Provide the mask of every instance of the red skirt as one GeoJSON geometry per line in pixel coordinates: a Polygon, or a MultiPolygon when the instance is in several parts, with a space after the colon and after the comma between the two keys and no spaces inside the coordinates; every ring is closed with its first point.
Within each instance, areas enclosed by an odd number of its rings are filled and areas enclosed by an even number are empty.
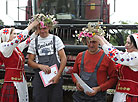
{"type": "Polygon", "coordinates": [[[14,85],[13,82],[4,82],[3,86],[2,87],[0,95],[0,99],[1,101],[0,102],[19,102],[17,92],[17,90],[14,85]]]}
{"type": "Polygon", "coordinates": [[[138,96],[134,96],[128,95],[126,97],[126,102],[138,102],[138,96]]]}

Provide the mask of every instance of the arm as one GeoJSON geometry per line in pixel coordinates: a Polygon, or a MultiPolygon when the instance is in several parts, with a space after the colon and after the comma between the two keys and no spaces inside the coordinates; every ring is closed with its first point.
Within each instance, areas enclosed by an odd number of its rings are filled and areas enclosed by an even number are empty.
{"type": "Polygon", "coordinates": [[[50,73],[51,71],[50,67],[46,65],[39,64],[35,62],[34,61],[36,55],[32,54],[28,54],[28,66],[29,66],[34,69],[38,69],[38,68],[44,72],[46,73],[50,73]]]}
{"type": "Polygon", "coordinates": [[[60,66],[57,76],[60,77],[61,76],[66,64],[67,60],[64,50],[65,49],[62,49],[59,51],[58,52],[60,59],[61,63],[60,61],[60,66]]]}
{"type": "Polygon", "coordinates": [[[77,80],[76,79],[73,74],[73,73],[77,73],[79,76],[79,71],[80,73],[79,69],[79,65],[78,62],[79,64],[79,59],[80,59],[82,55],[79,54],[81,53],[79,53],[76,58],[75,61],[74,65],[73,66],[72,74],[71,74],[73,82],[76,83],[77,80]]]}
{"type": "Polygon", "coordinates": [[[76,86],[77,90],[81,91],[85,91],[84,90],[78,82],[74,76],[73,73],[77,73],[79,76],[80,71],[78,70],[80,70],[79,65],[80,64],[78,64],[81,59],[80,58],[82,57],[82,53],[79,53],[76,58],[73,68],[71,76],[72,76],[72,79],[76,86]]]}
{"type": "Polygon", "coordinates": [[[1,44],[3,45],[0,47],[2,47],[1,51],[4,56],[8,58],[9,57],[11,56],[14,49],[19,45],[21,41],[25,39],[27,36],[29,31],[34,27],[40,23],[37,21],[33,21],[35,22],[31,22],[33,23],[31,24],[24,30],[23,31],[23,32],[18,35],[17,36],[16,38],[9,42],[5,42],[1,44]]]}
{"type": "Polygon", "coordinates": [[[109,58],[108,62],[109,62],[107,69],[107,76],[108,80],[104,83],[100,85],[102,91],[104,91],[110,88],[113,88],[116,84],[118,79],[117,74],[116,67],[115,63],[111,60],[109,58]]]}
{"type": "Polygon", "coordinates": [[[124,65],[132,67],[138,66],[137,59],[138,61],[138,53],[136,52],[130,52],[132,53],[124,52],[120,51],[117,49],[111,44],[103,37],[96,35],[95,34],[94,39],[96,39],[98,42],[99,40],[99,42],[102,47],[102,48],[109,58],[111,58],[114,62],[124,65]]]}
{"type": "Polygon", "coordinates": [[[18,45],[18,49],[19,48],[21,52],[27,47],[28,47],[29,43],[30,45],[31,40],[32,40],[37,37],[38,33],[36,30],[31,36],[24,41],[18,45]]]}
{"type": "Polygon", "coordinates": [[[108,61],[105,61],[109,63],[106,69],[105,68],[102,72],[98,70],[98,75],[97,80],[102,80],[102,81],[103,82],[97,84],[101,84],[100,85],[96,87],[92,87],[92,89],[95,91],[91,93],[89,92],[85,93],[90,96],[93,96],[97,94],[97,92],[101,91],[105,91],[110,88],[114,88],[112,87],[115,86],[117,82],[117,71],[115,69],[116,65],[115,67],[115,63],[108,58],[109,59],[105,59],[108,61]],[[103,80],[101,79],[105,79],[103,80]]]}
{"type": "Polygon", "coordinates": [[[50,80],[50,82],[57,83],[58,83],[59,80],[65,67],[67,60],[64,50],[65,49],[62,49],[58,51],[58,54],[60,58],[60,65],[59,70],[56,76],[50,80]]]}

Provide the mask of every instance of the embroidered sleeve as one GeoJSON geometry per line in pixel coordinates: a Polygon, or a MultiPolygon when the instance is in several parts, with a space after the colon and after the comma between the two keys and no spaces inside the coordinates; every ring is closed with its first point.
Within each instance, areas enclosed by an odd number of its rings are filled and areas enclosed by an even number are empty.
{"type": "Polygon", "coordinates": [[[10,57],[14,49],[18,46],[20,42],[26,38],[28,34],[28,30],[26,29],[24,30],[23,31],[23,32],[18,35],[17,36],[16,38],[9,42],[7,42],[1,43],[1,48],[2,46],[1,50],[2,54],[6,57],[10,57]]]}
{"type": "Polygon", "coordinates": [[[28,47],[29,43],[30,45],[31,40],[32,40],[36,37],[38,36],[35,34],[35,31],[33,34],[24,41],[18,45],[18,49],[19,48],[21,52],[27,47],[28,47]]]}
{"type": "Polygon", "coordinates": [[[112,46],[109,46],[105,44],[106,45],[102,45],[104,46],[102,47],[104,51],[107,55],[107,56],[113,60],[114,62],[119,63],[123,65],[130,66],[138,66],[138,53],[137,52],[133,52],[131,53],[119,51],[119,50],[112,46]]]}

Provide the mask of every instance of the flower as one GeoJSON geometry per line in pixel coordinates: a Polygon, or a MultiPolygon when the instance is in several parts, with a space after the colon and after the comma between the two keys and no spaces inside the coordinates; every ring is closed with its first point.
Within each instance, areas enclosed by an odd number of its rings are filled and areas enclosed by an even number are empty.
{"type": "Polygon", "coordinates": [[[95,23],[89,22],[87,26],[89,27],[85,27],[81,29],[83,30],[78,34],[76,31],[75,34],[76,32],[75,36],[76,34],[75,38],[76,36],[78,40],[76,41],[81,41],[79,42],[84,41],[83,38],[91,38],[95,35],[101,35],[101,36],[105,35],[105,33],[103,29],[102,29],[100,25],[99,27],[99,22],[95,23]]]}
{"type": "MultiPolygon", "coordinates": [[[[40,28],[49,28],[47,27],[51,28],[55,26],[58,22],[57,22],[55,17],[54,19],[54,15],[51,15],[47,14],[49,15],[40,14],[36,14],[36,16],[35,14],[31,20],[30,20],[29,24],[35,20],[37,19],[40,23],[40,28]]],[[[35,27],[35,29],[36,29],[36,28],[35,27]]]]}

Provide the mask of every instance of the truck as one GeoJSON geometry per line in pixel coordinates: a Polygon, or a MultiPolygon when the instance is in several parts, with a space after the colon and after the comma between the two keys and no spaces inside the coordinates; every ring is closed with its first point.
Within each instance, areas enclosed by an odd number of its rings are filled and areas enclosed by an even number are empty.
{"type": "MultiPolygon", "coordinates": [[[[76,92],[76,88],[73,82],[72,83],[71,73],[75,59],[78,53],[87,49],[87,46],[82,45],[76,43],[76,38],[72,36],[77,32],[81,31],[83,27],[87,26],[88,22],[101,22],[100,26],[105,30],[106,35],[106,39],[110,40],[111,37],[114,38],[117,44],[116,48],[120,50],[125,51],[124,44],[125,39],[124,39],[123,35],[120,30],[127,30],[125,29],[133,30],[138,29],[138,25],[114,25],[110,24],[110,6],[107,2],[107,0],[29,0],[27,1],[26,12],[26,21],[15,21],[15,25],[14,26],[10,26],[0,25],[0,30],[4,27],[14,27],[18,29],[24,29],[27,25],[32,16],[38,13],[49,14],[55,15],[56,18],[59,23],[58,23],[56,29],[55,27],[53,31],[50,31],[61,38],[65,45],[65,52],[67,56],[67,64],[63,72],[64,82],[63,86],[64,94],[64,102],[72,102],[72,95],[75,90],[76,92]]],[[[25,71],[27,78],[29,93],[30,102],[32,102],[32,89],[33,87],[31,83],[33,79],[34,75],[34,72],[32,68],[28,67],[27,62],[27,49],[25,49],[23,53],[24,53],[25,58],[26,58],[25,71]]],[[[107,102],[112,102],[113,95],[114,93],[114,89],[111,89],[107,91],[107,102]]],[[[0,80],[1,85],[3,84],[4,72],[5,72],[4,67],[5,66],[0,66],[0,80]]]]}

